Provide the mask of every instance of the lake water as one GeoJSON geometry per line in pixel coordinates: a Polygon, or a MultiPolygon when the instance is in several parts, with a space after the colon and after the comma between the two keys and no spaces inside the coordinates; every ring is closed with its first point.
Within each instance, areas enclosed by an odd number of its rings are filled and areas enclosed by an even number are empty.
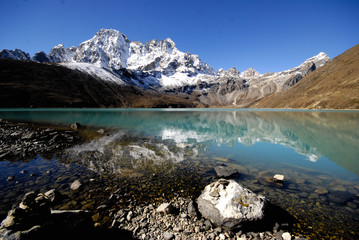
{"type": "Polygon", "coordinates": [[[38,155],[30,162],[0,162],[0,186],[4,200],[3,208],[8,207],[13,198],[31,188],[48,189],[71,183],[74,179],[98,176],[111,179],[115,176],[122,179],[135,179],[136,184],[124,187],[139,201],[150,201],[152,196],[158,201],[171,197],[172,194],[192,196],[198,194],[204,185],[215,179],[214,166],[225,165],[238,169],[240,173],[236,180],[253,191],[266,197],[273,203],[278,205],[298,219],[293,231],[312,238],[358,238],[359,223],[359,111],[292,111],[213,109],[119,109],[64,109],[50,110],[46,109],[34,110],[24,109],[12,110],[0,110],[0,118],[13,120],[55,125],[67,125],[77,122],[89,129],[105,129],[105,134],[96,137],[92,140],[72,148],[51,159],[45,159],[38,155]],[[24,178],[19,184],[6,182],[7,176],[16,174],[23,169],[30,171],[36,171],[38,178],[34,180],[24,178]],[[284,184],[276,184],[271,180],[274,174],[281,174],[285,176],[284,184]],[[150,182],[150,189],[146,186],[150,176],[162,176],[162,181],[150,182]],[[153,193],[153,189],[160,189],[161,194],[153,193]],[[44,174],[51,170],[52,174],[44,174]]]}

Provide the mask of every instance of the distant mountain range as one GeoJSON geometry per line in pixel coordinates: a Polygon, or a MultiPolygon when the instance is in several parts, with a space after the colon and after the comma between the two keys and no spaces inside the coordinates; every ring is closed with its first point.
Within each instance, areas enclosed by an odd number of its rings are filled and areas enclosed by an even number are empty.
{"type": "MultiPolygon", "coordinates": [[[[25,77],[33,80],[27,91],[31,95],[37,88],[32,84],[37,81],[41,86],[37,71],[43,72],[41,79],[46,80],[46,73],[53,79],[45,84],[54,92],[45,94],[52,96],[50,103],[55,100],[55,95],[63,100],[63,105],[67,106],[120,107],[179,107],[247,107],[265,97],[290,88],[306,76],[329,61],[329,57],[322,52],[296,67],[282,72],[262,74],[251,68],[240,73],[235,67],[228,70],[220,69],[216,71],[208,64],[201,61],[198,55],[182,52],[177,49],[175,43],[169,38],[160,41],[154,40],[144,43],[131,41],[123,34],[116,30],[108,29],[101,29],[94,37],[82,43],[77,47],[66,48],[60,44],[51,49],[50,53],[38,52],[31,59],[29,54],[17,49],[0,51],[0,58],[4,58],[23,61],[2,63],[4,69],[7,64],[10,70],[3,69],[0,73],[7,83],[2,82],[2,90],[8,98],[7,104],[2,103],[3,107],[12,107],[8,92],[16,92],[11,85],[18,81],[22,87],[27,88],[25,77]],[[26,65],[18,68],[33,68],[33,75],[29,77],[29,72],[23,73],[15,71],[17,65],[26,65]],[[144,100],[140,105],[131,99],[140,93],[144,100]],[[120,93],[101,96],[98,92],[118,91],[112,89],[121,89],[120,93]],[[59,92],[69,92],[77,96],[72,101],[66,96],[62,96],[59,92]],[[53,72],[64,72],[71,76],[76,75],[76,79],[69,79],[65,76],[59,76],[53,72]],[[70,86],[61,86],[54,80],[60,78],[70,86]],[[81,90],[72,89],[70,85],[76,82],[81,90]],[[91,103],[86,103],[87,99],[93,98],[97,94],[91,103]],[[109,104],[106,98],[111,100],[114,104],[109,104]],[[28,62],[36,62],[30,66],[28,62]],[[51,82],[57,86],[50,86],[51,82]],[[100,85],[93,89],[93,85],[100,85]],[[11,68],[16,72],[11,73],[11,68]]],[[[38,102],[47,102],[37,97],[32,97],[34,107],[44,106],[38,102]]],[[[18,100],[16,106],[25,105],[18,100]]],[[[61,100],[57,99],[56,103],[61,104],[61,100]]]]}

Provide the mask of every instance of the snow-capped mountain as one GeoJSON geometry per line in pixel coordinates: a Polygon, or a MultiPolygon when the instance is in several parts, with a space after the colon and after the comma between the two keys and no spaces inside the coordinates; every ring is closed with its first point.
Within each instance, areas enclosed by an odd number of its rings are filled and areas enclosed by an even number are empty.
{"type": "Polygon", "coordinates": [[[49,54],[49,58],[54,62],[72,62],[77,48],[73,46],[69,48],[65,48],[62,44],[58,44],[58,45],[52,48],[49,54]]]}
{"type": "Polygon", "coordinates": [[[160,41],[154,40],[148,42],[144,44],[140,42],[132,42],[123,34],[116,30],[108,29],[101,29],[94,37],[82,43],[77,47],[65,48],[60,44],[54,47],[50,52],[49,57],[54,62],[67,62],[70,68],[71,63],[91,63],[96,67],[109,69],[115,72],[121,69],[126,68],[132,70],[144,72],[150,74],[142,80],[153,82],[146,85],[179,86],[185,84],[195,84],[195,77],[200,74],[214,75],[215,71],[207,64],[201,61],[198,56],[182,52],[177,49],[175,43],[169,38],[160,41]],[[159,84],[153,83],[154,76],[157,80],[159,84]]]}
{"type": "MultiPolygon", "coordinates": [[[[308,59],[299,66],[282,72],[261,74],[252,67],[240,73],[235,67],[228,70],[220,69],[216,72],[210,65],[201,61],[198,55],[183,52],[177,49],[176,44],[169,38],[159,41],[154,39],[145,43],[130,41],[124,34],[112,29],[101,29],[90,39],[82,43],[77,47],[66,48],[61,44],[53,47],[48,55],[43,52],[38,52],[33,56],[32,61],[41,62],[54,62],[71,69],[75,69],[84,72],[104,81],[110,81],[122,85],[130,85],[148,89],[155,89],[167,92],[190,94],[195,93],[201,103],[210,106],[227,106],[244,107],[272,93],[291,87],[309,73],[328,62],[329,58],[324,52],[308,59]]],[[[30,60],[30,56],[20,50],[4,50],[0,52],[0,57],[24,60],[30,60]]]]}
{"type": "Polygon", "coordinates": [[[11,50],[3,49],[5,50],[0,51],[0,58],[6,58],[13,59],[17,60],[30,61],[31,59],[29,54],[19,49],[11,50]]]}

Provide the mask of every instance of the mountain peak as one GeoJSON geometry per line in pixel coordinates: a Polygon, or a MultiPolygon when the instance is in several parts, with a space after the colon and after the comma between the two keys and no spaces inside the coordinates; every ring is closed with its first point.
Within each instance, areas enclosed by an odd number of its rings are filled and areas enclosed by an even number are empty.
{"type": "Polygon", "coordinates": [[[29,54],[19,49],[11,50],[3,49],[5,50],[0,51],[0,58],[6,58],[20,60],[26,61],[30,61],[31,59],[29,54]]]}
{"type": "Polygon", "coordinates": [[[240,74],[241,77],[244,78],[254,78],[262,76],[262,74],[261,74],[256,70],[254,68],[250,68],[246,70],[241,73],[240,74]]]}
{"type": "Polygon", "coordinates": [[[76,47],[66,48],[65,48],[63,44],[59,44],[52,48],[49,54],[49,58],[54,62],[68,62],[72,61],[76,51],[76,47]]]}
{"type": "Polygon", "coordinates": [[[320,53],[306,60],[303,64],[306,64],[312,62],[316,65],[317,68],[322,66],[330,60],[330,58],[326,53],[322,52],[320,52],[320,53]]]}
{"type": "Polygon", "coordinates": [[[102,67],[106,67],[113,68],[117,70],[127,67],[126,63],[128,56],[128,51],[130,42],[126,36],[118,31],[113,29],[100,29],[94,36],[94,37],[80,44],[73,59],[77,62],[83,62],[92,63],[98,66],[102,67]]]}
{"type": "Polygon", "coordinates": [[[226,71],[222,68],[217,71],[217,74],[221,76],[237,77],[241,76],[240,75],[240,73],[234,66],[226,71]]]}

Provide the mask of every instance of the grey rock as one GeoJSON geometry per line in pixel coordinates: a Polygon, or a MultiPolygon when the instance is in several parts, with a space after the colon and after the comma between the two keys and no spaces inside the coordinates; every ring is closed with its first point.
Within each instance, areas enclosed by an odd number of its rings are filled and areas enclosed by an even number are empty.
{"type": "Polygon", "coordinates": [[[228,178],[234,176],[238,174],[238,171],[235,169],[225,166],[217,166],[213,169],[215,170],[217,176],[219,177],[228,178]]]}
{"type": "Polygon", "coordinates": [[[21,234],[20,236],[21,232],[20,231],[16,231],[16,232],[10,230],[2,229],[0,232],[0,239],[9,240],[20,240],[21,238],[21,234]]]}
{"type": "Polygon", "coordinates": [[[219,233],[223,232],[222,231],[222,228],[220,227],[218,227],[214,229],[214,232],[219,233]]]}
{"type": "Polygon", "coordinates": [[[204,221],[205,228],[207,231],[212,228],[212,224],[208,219],[204,221]]]}
{"type": "Polygon", "coordinates": [[[242,222],[253,221],[263,218],[266,200],[263,196],[257,195],[248,189],[243,187],[233,180],[219,179],[219,180],[208,185],[205,188],[202,192],[197,201],[199,210],[202,216],[210,220],[217,225],[230,229],[234,228],[240,225],[242,222]]]}
{"type": "Polygon", "coordinates": [[[174,238],[174,235],[172,233],[168,232],[164,232],[163,236],[165,240],[170,240],[174,238]]]}
{"type": "Polygon", "coordinates": [[[129,211],[126,218],[128,220],[126,221],[131,221],[131,220],[133,216],[133,212],[131,211],[129,211]]]}
{"type": "Polygon", "coordinates": [[[174,208],[173,208],[172,204],[168,203],[162,203],[156,210],[156,212],[160,213],[169,214],[173,213],[174,208]]]}
{"type": "Polygon", "coordinates": [[[188,205],[187,212],[189,213],[187,214],[193,217],[198,217],[197,209],[195,205],[195,202],[192,200],[191,200],[188,205]]]}

